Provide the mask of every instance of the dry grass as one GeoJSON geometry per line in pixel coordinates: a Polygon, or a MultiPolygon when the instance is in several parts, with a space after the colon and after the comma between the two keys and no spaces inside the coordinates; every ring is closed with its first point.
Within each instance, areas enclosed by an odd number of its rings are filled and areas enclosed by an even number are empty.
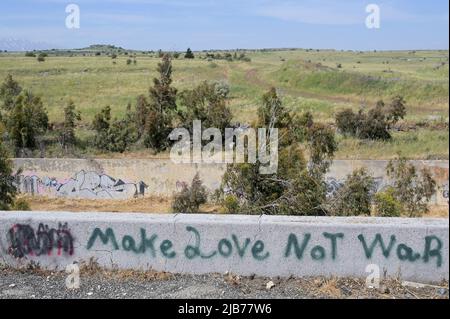
{"type": "Polygon", "coordinates": [[[433,218],[448,218],[449,216],[449,207],[447,206],[433,206],[429,208],[431,210],[422,217],[433,218]]]}
{"type": "Polygon", "coordinates": [[[80,212],[126,212],[149,213],[170,213],[171,203],[170,198],[160,197],[156,197],[140,198],[128,200],[95,200],[75,199],[59,198],[37,197],[26,197],[27,202],[30,204],[31,210],[36,211],[57,211],[80,212]]]}
{"type": "Polygon", "coordinates": [[[334,278],[320,280],[318,291],[321,294],[326,295],[332,298],[341,298],[341,291],[339,287],[338,286],[338,279],[333,277],[334,278]]]}
{"type": "MultiPolygon", "coordinates": [[[[75,199],[59,198],[37,197],[24,197],[29,204],[32,211],[46,211],[55,212],[59,211],[74,212],[115,212],[119,213],[123,212],[140,213],[171,213],[171,205],[172,199],[169,197],[164,197],[150,196],[152,197],[139,198],[127,200],[97,200],[75,199]]],[[[200,211],[203,213],[215,213],[218,211],[218,207],[210,204],[200,206],[200,211]]]]}
{"type": "Polygon", "coordinates": [[[174,278],[173,274],[167,272],[155,271],[151,269],[143,270],[136,270],[106,269],[100,266],[97,261],[92,258],[86,262],[82,262],[80,265],[80,272],[84,275],[95,276],[93,275],[101,276],[105,278],[117,280],[138,279],[141,281],[160,281],[169,280],[174,278]]]}

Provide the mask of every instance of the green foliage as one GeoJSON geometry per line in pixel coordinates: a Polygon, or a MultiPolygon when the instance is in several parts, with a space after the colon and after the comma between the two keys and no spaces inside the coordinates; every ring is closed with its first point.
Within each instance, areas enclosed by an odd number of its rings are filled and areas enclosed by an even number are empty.
{"type": "Polygon", "coordinates": [[[428,205],[432,197],[436,192],[436,182],[432,177],[431,172],[426,168],[421,169],[419,172],[414,165],[402,158],[395,161],[390,161],[387,167],[387,175],[393,182],[393,195],[401,204],[410,217],[418,217],[427,212],[428,210],[428,205]]]}
{"type": "Polygon", "coordinates": [[[283,106],[275,88],[271,88],[268,92],[263,95],[262,104],[258,109],[257,113],[258,117],[257,124],[257,128],[266,128],[268,131],[272,128],[277,128],[279,131],[279,145],[281,148],[292,144],[296,139],[295,130],[292,129],[293,124],[293,120],[292,116],[287,109],[283,106]]]}
{"type": "Polygon", "coordinates": [[[9,210],[13,204],[15,197],[17,193],[17,190],[14,184],[13,170],[13,166],[12,162],[9,158],[8,154],[6,150],[3,146],[1,139],[0,140],[0,210],[9,210]]]}
{"type": "Polygon", "coordinates": [[[232,214],[237,214],[239,211],[239,202],[238,198],[234,195],[225,195],[223,202],[223,208],[225,213],[232,214]]]}
{"type": "Polygon", "coordinates": [[[156,151],[161,151],[165,149],[169,146],[168,136],[172,130],[172,126],[177,107],[176,100],[177,94],[177,90],[171,86],[172,80],[172,63],[169,55],[165,54],[162,59],[161,63],[158,64],[158,68],[159,78],[153,78],[154,85],[149,89],[150,99],[148,111],[146,118],[144,130],[144,144],[148,147],[156,151]]]}
{"type": "Polygon", "coordinates": [[[74,146],[76,142],[75,131],[76,125],[78,121],[81,121],[81,115],[76,109],[74,102],[70,99],[64,109],[64,121],[63,125],[61,129],[60,136],[61,145],[65,148],[69,146],[74,146]]]}
{"type": "Polygon", "coordinates": [[[26,91],[17,97],[14,103],[14,107],[10,112],[8,123],[8,129],[10,137],[16,147],[21,149],[24,148],[35,149],[37,146],[37,140],[48,130],[48,116],[40,97],[34,96],[30,91],[26,91]]]}
{"type": "Polygon", "coordinates": [[[22,198],[16,199],[12,207],[12,210],[17,211],[30,211],[31,209],[28,202],[24,199],[22,198]]]}
{"type": "Polygon", "coordinates": [[[215,93],[219,96],[225,99],[228,98],[230,91],[230,85],[225,81],[218,81],[214,83],[215,93]]]}
{"type": "Polygon", "coordinates": [[[374,199],[376,214],[381,217],[400,217],[402,209],[402,205],[396,198],[394,192],[394,188],[390,187],[385,191],[376,193],[374,199]]]}
{"type": "Polygon", "coordinates": [[[94,140],[94,144],[97,148],[113,152],[123,152],[128,149],[128,147],[136,141],[137,137],[133,115],[129,114],[125,119],[111,121],[111,110],[109,105],[100,111],[101,112],[95,116],[93,123],[93,127],[97,132],[94,140]]]}
{"type": "Polygon", "coordinates": [[[217,85],[214,83],[209,83],[205,81],[192,90],[186,90],[180,93],[180,106],[182,106],[184,110],[179,110],[179,116],[181,120],[181,125],[187,129],[192,133],[192,124],[194,120],[201,120],[204,127],[212,127],[217,128],[222,132],[229,126],[232,118],[232,114],[230,110],[227,106],[224,94],[217,91],[217,85]]]}
{"type": "Polygon", "coordinates": [[[336,114],[335,118],[336,122],[336,124],[341,133],[345,135],[353,136],[357,136],[359,128],[361,127],[360,118],[361,113],[357,114],[354,113],[352,109],[344,109],[336,114]]]}
{"type": "Polygon", "coordinates": [[[308,133],[309,129],[313,126],[314,122],[312,113],[308,111],[294,117],[294,121],[292,129],[293,130],[297,140],[300,142],[302,142],[306,141],[308,137],[308,133]]]}
{"type": "Polygon", "coordinates": [[[189,47],[186,52],[184,57],[187,59],[194,59],[195,57],[191,49],[189,47]]]}
{"type": "Polygon", "coordinates": [[[36,54],[33,52],[26,52],[25,55],[25,57],[36,57],[36,54]]]}
{"type": "Polygon", "coordinates": [[[0,100],[4,103],[0,106],[5,109],[3,110],[10,111],[14,106],[14,102],[17,97],[22,91],[22,89],[18,82],[16,82],[13,78],[11,74],[8,74],[0,87],[0,100]]]}
{"type": "Polygon", "coordinates": [[[362,169],[358,169],[349,174],[343,186],[334,194],[333,198],[330,199],[328,204],[333,215],[340,216],[347,216],[370,215],[372,202],[376,187],[374,178],[368,174],[366,170],[363,167],[362,169]]]}
{"type": "Polygon", "coordinates": [[[342,134],[357,137],[361,139],[384,140],[391,139],[390,128],[406,116],[406,108],[404,99],[400,96],[395,96],[390,105],[386,106],[382,100],[378,101],[377,105],[366,113],[361,110],[357,113],[355,113],[350,109],[346,109],[336,114],[335,118],[337,127],[341,132],[342,134]]]}
{"type": "Polygon", "coordinates": [[[172,205],[172,209],[174,213],[198,213],[200,205],[207,203],[207,193],[206,189],[203,185],[198,173],[194,177],[190,187],[185,184],[182,189],[179,193],[175,194],[174,199],[172,205]]]}
{"type": "Polygon", "coordinates": [[[331,165],[333,156],[337,149],[337,143],[335,139],[335,135],[333,130],[329,127],[323,124],[319,123],[313,123],[307,131],[307,142],[310,155],[310,170],[312,173],[320,178],[324,174],[326,173],[331,165]]]}
{"type": "Polygon", "coordinates": [[[37,57],[37,61],[40,62],[44,62],[46,57],[48,56],[44,53],[40,53],[37,57]]]}
{"type": "Polygon", "coordinates": [[[326,199],[326,185],[321,172],[325,172],[328,166],[325,162],[330,161],[336,147],[333,132],[325,126],[313,121],[311,114],[305,114],[300,117],[293,118],[283,106],[275,89],[272,89],[263,96],[263,102],[258,111],[258,127],[275,128],[279,129],[278,171],[270,175],[263,175],[259,173],[260,163],[253,164],[249,163],[228,165],[222,181],[222,204],[227,212],[257,214],[324,215],[327,213],[323,205],[326,199]],[[302,142],[307,144],[311,154],[309,169],[303,153],[302,142]],[[299,123],[303,127],[296,127],[299,123]]]}

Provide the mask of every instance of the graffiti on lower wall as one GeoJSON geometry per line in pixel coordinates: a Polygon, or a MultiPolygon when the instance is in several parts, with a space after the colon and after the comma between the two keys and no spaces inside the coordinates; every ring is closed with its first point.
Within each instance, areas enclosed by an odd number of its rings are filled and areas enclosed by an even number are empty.
{"type": "MultiPolygon", "coordinates": [[[[247,259],[259,262],[263,262],[272,258],[290,259],[301,262],[307,259],[314,262],[338,262],[344,260],[350,244],[355,249],[352,254],[353,258],[369,261],[375,258],[381,258],[395,262],[400,262],[416,264],[421,263],[435,269],[443,267],[445,262],[445,241],[437,235],[425,234],[421,240],[415,240],[414,248],[404,240],[400,240],[395,232],[382,234],[376,232],[371,233],[323,232],[316,233],[310,232],[279,234],[285,238],[279,241],[278,246],[274,246],[271,240],[263,238],[256,239],[252,236],[248,236],[231,232],[228,235],[212,238],[191,225],[187,225],[184,230],[186,236],[177,236],[177,239],[164,237],[157,232],[149,232],[144,228],[136,229],[136,233],[124,233],[120,234],[112,227],[94,227],[77,246],[80,247],[79,255],[86,258],[98,251],[122,251],[131,255],[127,259],[136,256],[147,256],[149,260],[157,258],[171,259],[182,258],[188,260],[210,260],[220,258],[225,259],[233,257],[243,260],[247,259]]],[[[50,256],[56,248],[58,256],[74,254],[74,239],[67,224],[59,224],[57,230],[41,223],[36,232],[31,225],[17,224],[12,226],[8,233],[9,248],[8,253],[17,259],[29,256],[42,257],[50,256]]]]}
{"type": "Polygon", "coordinates": [[[143,182],[133,183],[114,178],[105,174],[99,174],[95,172],[87,172],[82,170],[73,177],[67,180],[59,181],[55,178],[51,178],[47,177],[41,178],[35,175],[24,175],[18,176],[16,182],[19,192],[32,195],[44,195],[60,197],[87,199],[129,199],[145,195],[146,189],[149,187],[143,182]]]}
{"type": "Polygon", "coordinates": [[[8,253],[16,258],[22,258],[28,256],[39,256],[44,255],[51,256],[56,249],[56,256],[69,255],[74,255],[74,241],[67,223],[63,224],[59,223],[57,228],[51,228],[47,225],[40,223],[36,232],[32,226],[25,224],[14,224],[9,230],[7,235],[9,244],[8,253]]]}

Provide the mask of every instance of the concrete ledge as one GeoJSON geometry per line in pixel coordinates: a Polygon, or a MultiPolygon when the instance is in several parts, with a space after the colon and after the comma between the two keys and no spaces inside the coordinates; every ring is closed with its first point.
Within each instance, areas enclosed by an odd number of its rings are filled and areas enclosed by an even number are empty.
{"type": "Polygon", "coordinates": [[[160,271],[197,274],[230,272],[242,275],[281,276],[344,276],[367,277],[366,266],[374,264],[379,267],[381,276],[398,276],[408,281],[436,282],[449,279],[449,219],[355,218],[266,216],[224,215],[160,215],[138,214],[95,213],[0,212],[0,262],[17,267],[33,261],[48,269],[65,269],[68,264],[95,259],[102,266],[108,268],[117,267],[127,269],[152,269],[160,271]]]}

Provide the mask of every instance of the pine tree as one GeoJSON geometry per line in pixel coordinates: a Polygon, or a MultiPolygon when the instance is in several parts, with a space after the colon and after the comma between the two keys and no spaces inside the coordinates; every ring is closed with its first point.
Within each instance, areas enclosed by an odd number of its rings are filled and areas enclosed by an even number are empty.
{"type": "Polygon", "coordinates": [[[8,111],[12,109],[14,105],[14,101],[17,96],[21,93],[22,89],[18,83],[14,80],[10,74],[8,74],[5,79],[3,83],[0,87],[0,98],[3,102],[3,103],[2,107],[6,110],[8,111]]]}
{"type": "Polygon", "coordinates": [[[61,143],[64,148],[75,145],[76,141],[75,132],[76,122],[81,120],[80,113],[76,111],[76,108],[74,103],[71,99],[64,109],[64,121],[61,133],[61,143]]]}
{"type": "Polygon", "coordinates": [[[154,85],[149,90],[150,102],[145,125],[145,137],[144,141],[146,146],[152,148],[156,151],[164,150],[168,145],[168,136],[172,128],[172,122],[176,112],[177,106],[176,102],[177,90],[171,86],[172,80],[172,63],[169,54],[164,54],[162,61],[158,65],[159,78],[153,79],[154,85]]]}
{"type": "Polygon", "coordinates": [[[41,99],[35,96],[31,92],[27,91],[17,97],[14,103],[15,105],[10,114],[10,118],[8,122],[9,132],[14,144],[18,148],[28,148],[32,149],[36,148],[38,139],[41,136],[48,130],[48,116],[41,99]]]}
{"type": "Polygon", "coordinates": [[[194,59],[195,57],[191,49],[189,48],[188,48],[185,54],[185,58],[188,59],[194,59]]]}

